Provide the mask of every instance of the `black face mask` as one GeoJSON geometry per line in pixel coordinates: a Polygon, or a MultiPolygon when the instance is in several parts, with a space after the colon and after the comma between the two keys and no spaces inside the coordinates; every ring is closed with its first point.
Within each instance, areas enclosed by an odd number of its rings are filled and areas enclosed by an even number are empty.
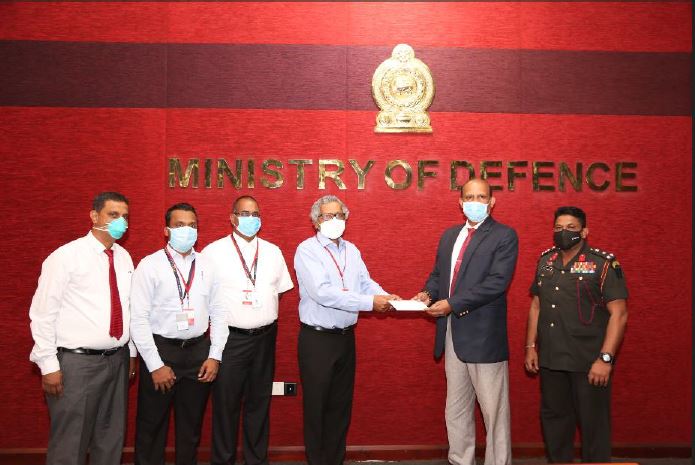
{"type": "Polygon", "coordinates": [[[553,237],[555,245],[562,250],[568,250],[570,249],[581,241],[581,236],[580,232],[575,231],[563,230],[555,232],[553,237]]]}

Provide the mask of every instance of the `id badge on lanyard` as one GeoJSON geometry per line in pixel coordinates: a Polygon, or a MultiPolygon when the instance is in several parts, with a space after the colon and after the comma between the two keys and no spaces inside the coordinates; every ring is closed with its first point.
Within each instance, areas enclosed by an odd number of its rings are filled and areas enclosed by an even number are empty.
{"type": "Polygon", "coordinates": [[[249,288],[242,290],[242,305],[246,306],[244,308],[261,309],[261,303],[259,295],[257,291],[253,289],[248,286],[249,288]]]}
{"type": "Polygon", "coordinates": [[[182,307],[181,312],[176,314],[176,318],[177,330],[182,331],[189,329],[195,325],[195,310],[191,308],[186,308],[182,307]]]}
{"type": "Polygon", "coordinates": [[[184,280],[183,276],[165,247],[164,251],[175,275],[181,307],[181,311],[176,314],[176,326],[178,331],[184,331],[189,329],[195,325],[195,310],[190,307],[190,290],[192,286],[195,275],[195,260],[193,260],[189,273],[188,280],[184,280]],[[183,281],[183,288],[181,285],[181,281],[183,281]],[[186,302],[186,306],[184,306],[184,299],[186,302]]]}
{"type": "MultiPolygon", "coordinates": [[[[341,290],[344,292],[348,292],[349,290],[345,284],[345,271],[347,264],[347,249],[345,252],[345,259],[344,264],[342,270],[340,267],[337,260],[333,254],[329,249],[327,245],[323,246],[326,251],[329,255],[333,262],[341,280],[342,286],[341,290]]],[[[317,240],[318,242],[318,237],[317,240]]],[[[320,240],[319,243],[320,245],[320,240]]]]}
{"type": "Polygon", "coordinates": [[[262,304],[259,294],[256,289],[256,278],[258,265],[259,249],[259,243],[257,243],[255,255],[250,268],[249,268],[237,243],[232,234],[231,238],[234,245],[243,269],[247,278],[247,287],[241,291],[241,300],[243,308],[256,310],[261,308],[262,304]],[[250,273],[252,269],[254,273],[250,273]]]}

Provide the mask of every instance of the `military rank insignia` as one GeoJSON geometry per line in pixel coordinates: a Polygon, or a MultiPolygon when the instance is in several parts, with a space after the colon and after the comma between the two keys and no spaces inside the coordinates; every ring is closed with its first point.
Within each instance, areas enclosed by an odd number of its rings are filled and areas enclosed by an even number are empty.
{"type": "Polygon", "coordinates": [[[552,254],[548,260],[547,263],[548,266],[552,267],[552,266],[558,255],[558,253],[556,252],[552,254]]]}
{"type": "Polygon", "coordinates": [[[573,265],[570,271],[572,273],[594,273],[598,265],[594,262],[581,260],[585,257],[582,255],[573,265]]]}

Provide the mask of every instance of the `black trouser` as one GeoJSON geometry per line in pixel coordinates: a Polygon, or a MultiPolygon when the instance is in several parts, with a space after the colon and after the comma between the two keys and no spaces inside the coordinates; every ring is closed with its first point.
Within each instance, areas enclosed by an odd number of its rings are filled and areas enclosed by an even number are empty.
{"type": "Polygon", "coordinates": [[[261,332],[253,334],[244,334],[231,327],[217,379],[213,388],[213,401],[211,465],[234,465],[236,453],[240,413],[243,405],[243,457],[246,465],[268,465],[269,413],[274,372],[277,324],[273,323],[261,332]]]}
{"type": "Polygon", "coordinates": [[[341,465],[345,457],[346,438],[350,422],[354,387],[356,359],[354,333],[336,334],[318,331],[302,326],[300,330],[298,342],[298,355],[300,374],[303,393],[304,437],[306,458],[309,465],[341,465]]]}
{"type": "Polygon", "coordinates": [[[559,371],[540,368],[541,396],[541,419],[548,458],[551,463],[572,462],[574,457],[574,440],[577,424],[579,424],[581,437],[583,462],[610,462],[611,457],[610,398],[611,383],[606,387],[599,387],[588,384],[588,373],[559,371]]]}
{"type": "Polygon", "coordinates": [[[173,388],[165,393],[155,390],[151,374],[141,358],[140,364],[135,444],[135,465],[163,465],[165,461],[165,449],[168,431],[170,412],[173,402],[175,417],[175,464],[180,465],[192,465],[197,463],[197,451],[200,440],[203,418],[211,384],[198,381],[198,373],[202,364],[208,357],[210,345],[209,339],[205,338],[184,347],[155,334],[155,343],[163,363],[174,371],[176,378],[173,388]]]}

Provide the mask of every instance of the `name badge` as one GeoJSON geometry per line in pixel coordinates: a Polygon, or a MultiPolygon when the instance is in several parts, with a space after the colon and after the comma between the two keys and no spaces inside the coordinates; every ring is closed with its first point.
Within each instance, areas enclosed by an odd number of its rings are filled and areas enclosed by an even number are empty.
{"type": "Polygon", "coordinates": [[[257,309],[261,308],[261,302],[257,292],[252,289],[242,290],[242,305],[246,306],[246,308],[250,308],[257,309]]]}
{"type": "Polygon", "coordinates": [[[187,330],[195,325],[195,313],[194,309],[187,308],[176,314],[176,320],[177,330],[182,331],[187,330]]]}

